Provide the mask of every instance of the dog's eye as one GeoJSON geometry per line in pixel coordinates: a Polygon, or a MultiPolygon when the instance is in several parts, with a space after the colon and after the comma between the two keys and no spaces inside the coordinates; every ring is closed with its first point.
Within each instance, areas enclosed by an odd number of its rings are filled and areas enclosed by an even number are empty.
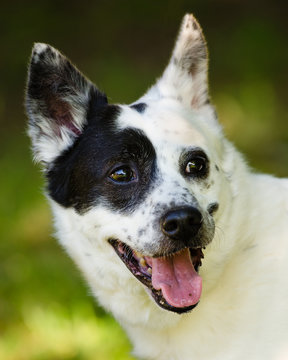
{"type": "Polygon", "coordinates": [[[128,166],[123,166],[113,170],[113,171],[109,176],[109,178],[118,183],[127,183],[132,181],[136,179],[136,175],[134,171],[128,166]]]}
{"type": "Polygon", "coordinates": [[[201,176],[205,174],[207,170],[207,162],[205,158],[200,156],[199,156],[192,159],[187,162],[185,170],[185,174],[189,176],[201,176]]]}

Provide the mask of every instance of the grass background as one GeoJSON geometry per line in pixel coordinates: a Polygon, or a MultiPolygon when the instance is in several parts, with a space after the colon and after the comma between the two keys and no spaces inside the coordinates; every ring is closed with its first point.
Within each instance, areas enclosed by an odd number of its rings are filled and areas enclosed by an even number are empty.
{"type": "Polygon", "coordinates": [[[25,118],[23,102],[27,63],[33,42],[46,42],[60,49],[109,96],[111,102],[132,102],[144,92],[161,73],[168,60],[182,16],[187,12],[193,12],[203,26],[210,50],[210,73],[211,95],[226,133],[246,155],[249,163],[258,170],[272,173],[278,176],[288,176],[288,108],[287,104],[288,78],[287,16],[288,4],[282,1],[219,0],[113,1],[28,1],[8,1],[0,5],[1,14],[0,31],[1,48],[0,65],[0,308],[0,359],[11,360],[54,360],[131,359],[129,342],[119,326],[113,319],[95,304],[78,272],[54,239],[49,210],[42,192],[43,183],[39,169],[32,164],[28,140],[25,134],[25,118]]]}

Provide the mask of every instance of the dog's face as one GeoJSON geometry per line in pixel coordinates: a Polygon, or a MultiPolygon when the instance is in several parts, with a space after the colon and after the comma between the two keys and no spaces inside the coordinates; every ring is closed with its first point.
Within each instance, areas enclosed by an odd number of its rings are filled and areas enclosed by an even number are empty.
{"type": "Polygon", "coordinates": [[[139,100],[131,105],[109,105],[105,95],[79,73],[64,56],[48,45],[36,44],[32,55],[27,94],[27,108],[30,119],[29,132],[33,143],[35,158],[44,164],[47,181],[47,192],[61,220],[57,222],[61,236],[61,227],[78,232],[86,240],[79,239],[78,245],[68,240],[62,241],[74,258],[82,258],[78,262],[84,273],[90,272],[84,262],[96,267],[100,257],[99,252],[107,253],[120,272],[126,264],[128,277],[137,283],[142,283],[158,305],[167,310],[182,313],[192,309],[198,302],[201,296],[202,282],[198,273],[204,250],[213,240],[219,205],[221,211],[223,172],[223,146],[221,133],[207,95],[207,58],[205,42],[199,25],[191,15],[186,15],[170,62],[161,79],[139,100]]]}

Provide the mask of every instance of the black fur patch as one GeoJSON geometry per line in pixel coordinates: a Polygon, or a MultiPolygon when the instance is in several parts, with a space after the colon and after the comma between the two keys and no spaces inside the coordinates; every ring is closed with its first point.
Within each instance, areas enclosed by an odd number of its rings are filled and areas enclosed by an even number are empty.
{"type": "Polygon", "coordinates": [[[131,106],[131,108],[136,110],[136,111],[140,113],[144,113],[147,107],[147,104],[143,103],[137,103],[139,104],[135,104],[131,106]]]}
{"type": "Polygon", "coordinates": [[[84,114],[88,108],[91,111],[97,107],[107,104],[107,98],[105,94],[101,92],[80,73],[70,62],[66,57],[58,53],[58,59],[56,59],[56,52],[48,46],[39,54],[33,53],[30,66],[26,100],[26,106],[30,119],[30,126],[37,126],[37,120],[40,115],[50,124],[46,127],[49,129],[49,133],[40,135],[56,136],[61,137],[60,127],[64,126],[73,131],[76,135],[80,135],[80,130],[74,122],[73,117],[73,108],[83,109],[84,114]],[[89,93],[88,100],[91,104],[87,104],[86,93],[89,93]]]}
{"type": "Polygon", "coordinates": [[[211,215],[213,215],[219,208],[219,203],[216,202],[214,203],[209,204],[208,208],[207,209],[208,213],[211,215]]]}
{"type": "Polygon", "coordinates": [[[49,195],[57,202],[65,207],[74,207],[80,214],[101,202],[104,206],[125,212],[130,211],[143,200],[155,176],[156,170],[156,156],[154,147],[142,131],[132,128],[116,131],[116,120],[121,110],[119,106],[107,105],[95,114],[90,111],[90,117],[82,135],[76,141],[72,147],[66,151],[55,160],[52,167],[47,173],[49,195]],[[115,183],[108,177],[114,169],[122,166],[128,166],[134,169],[137,174],[137,180],[127,183],[115,183]]]}

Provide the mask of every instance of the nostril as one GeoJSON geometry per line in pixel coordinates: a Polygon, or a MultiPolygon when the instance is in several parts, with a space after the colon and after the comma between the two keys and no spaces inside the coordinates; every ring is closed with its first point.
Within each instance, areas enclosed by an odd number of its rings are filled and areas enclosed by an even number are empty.
{"type": "Polygon", "coordinates": [[[200,212],[195,212],[194,214],[188,217],[187,222],[188,226],[192,226],[192,227],[196,226],[200,226],[202,222],[202,216],[200,212]]]}
{"type": "Polygon", "coordinates": [[[189,226],[194,226],[195,225],[195,221],[193,217],[189,217],[187,222],[189,226]]]}
{"type": "Polygon", "coordinates": [[[163,223],[163,228],[167,233],[171,233],[176,232],[178,228],[178,224],[177,220],[170,220],[163,223]]]}

